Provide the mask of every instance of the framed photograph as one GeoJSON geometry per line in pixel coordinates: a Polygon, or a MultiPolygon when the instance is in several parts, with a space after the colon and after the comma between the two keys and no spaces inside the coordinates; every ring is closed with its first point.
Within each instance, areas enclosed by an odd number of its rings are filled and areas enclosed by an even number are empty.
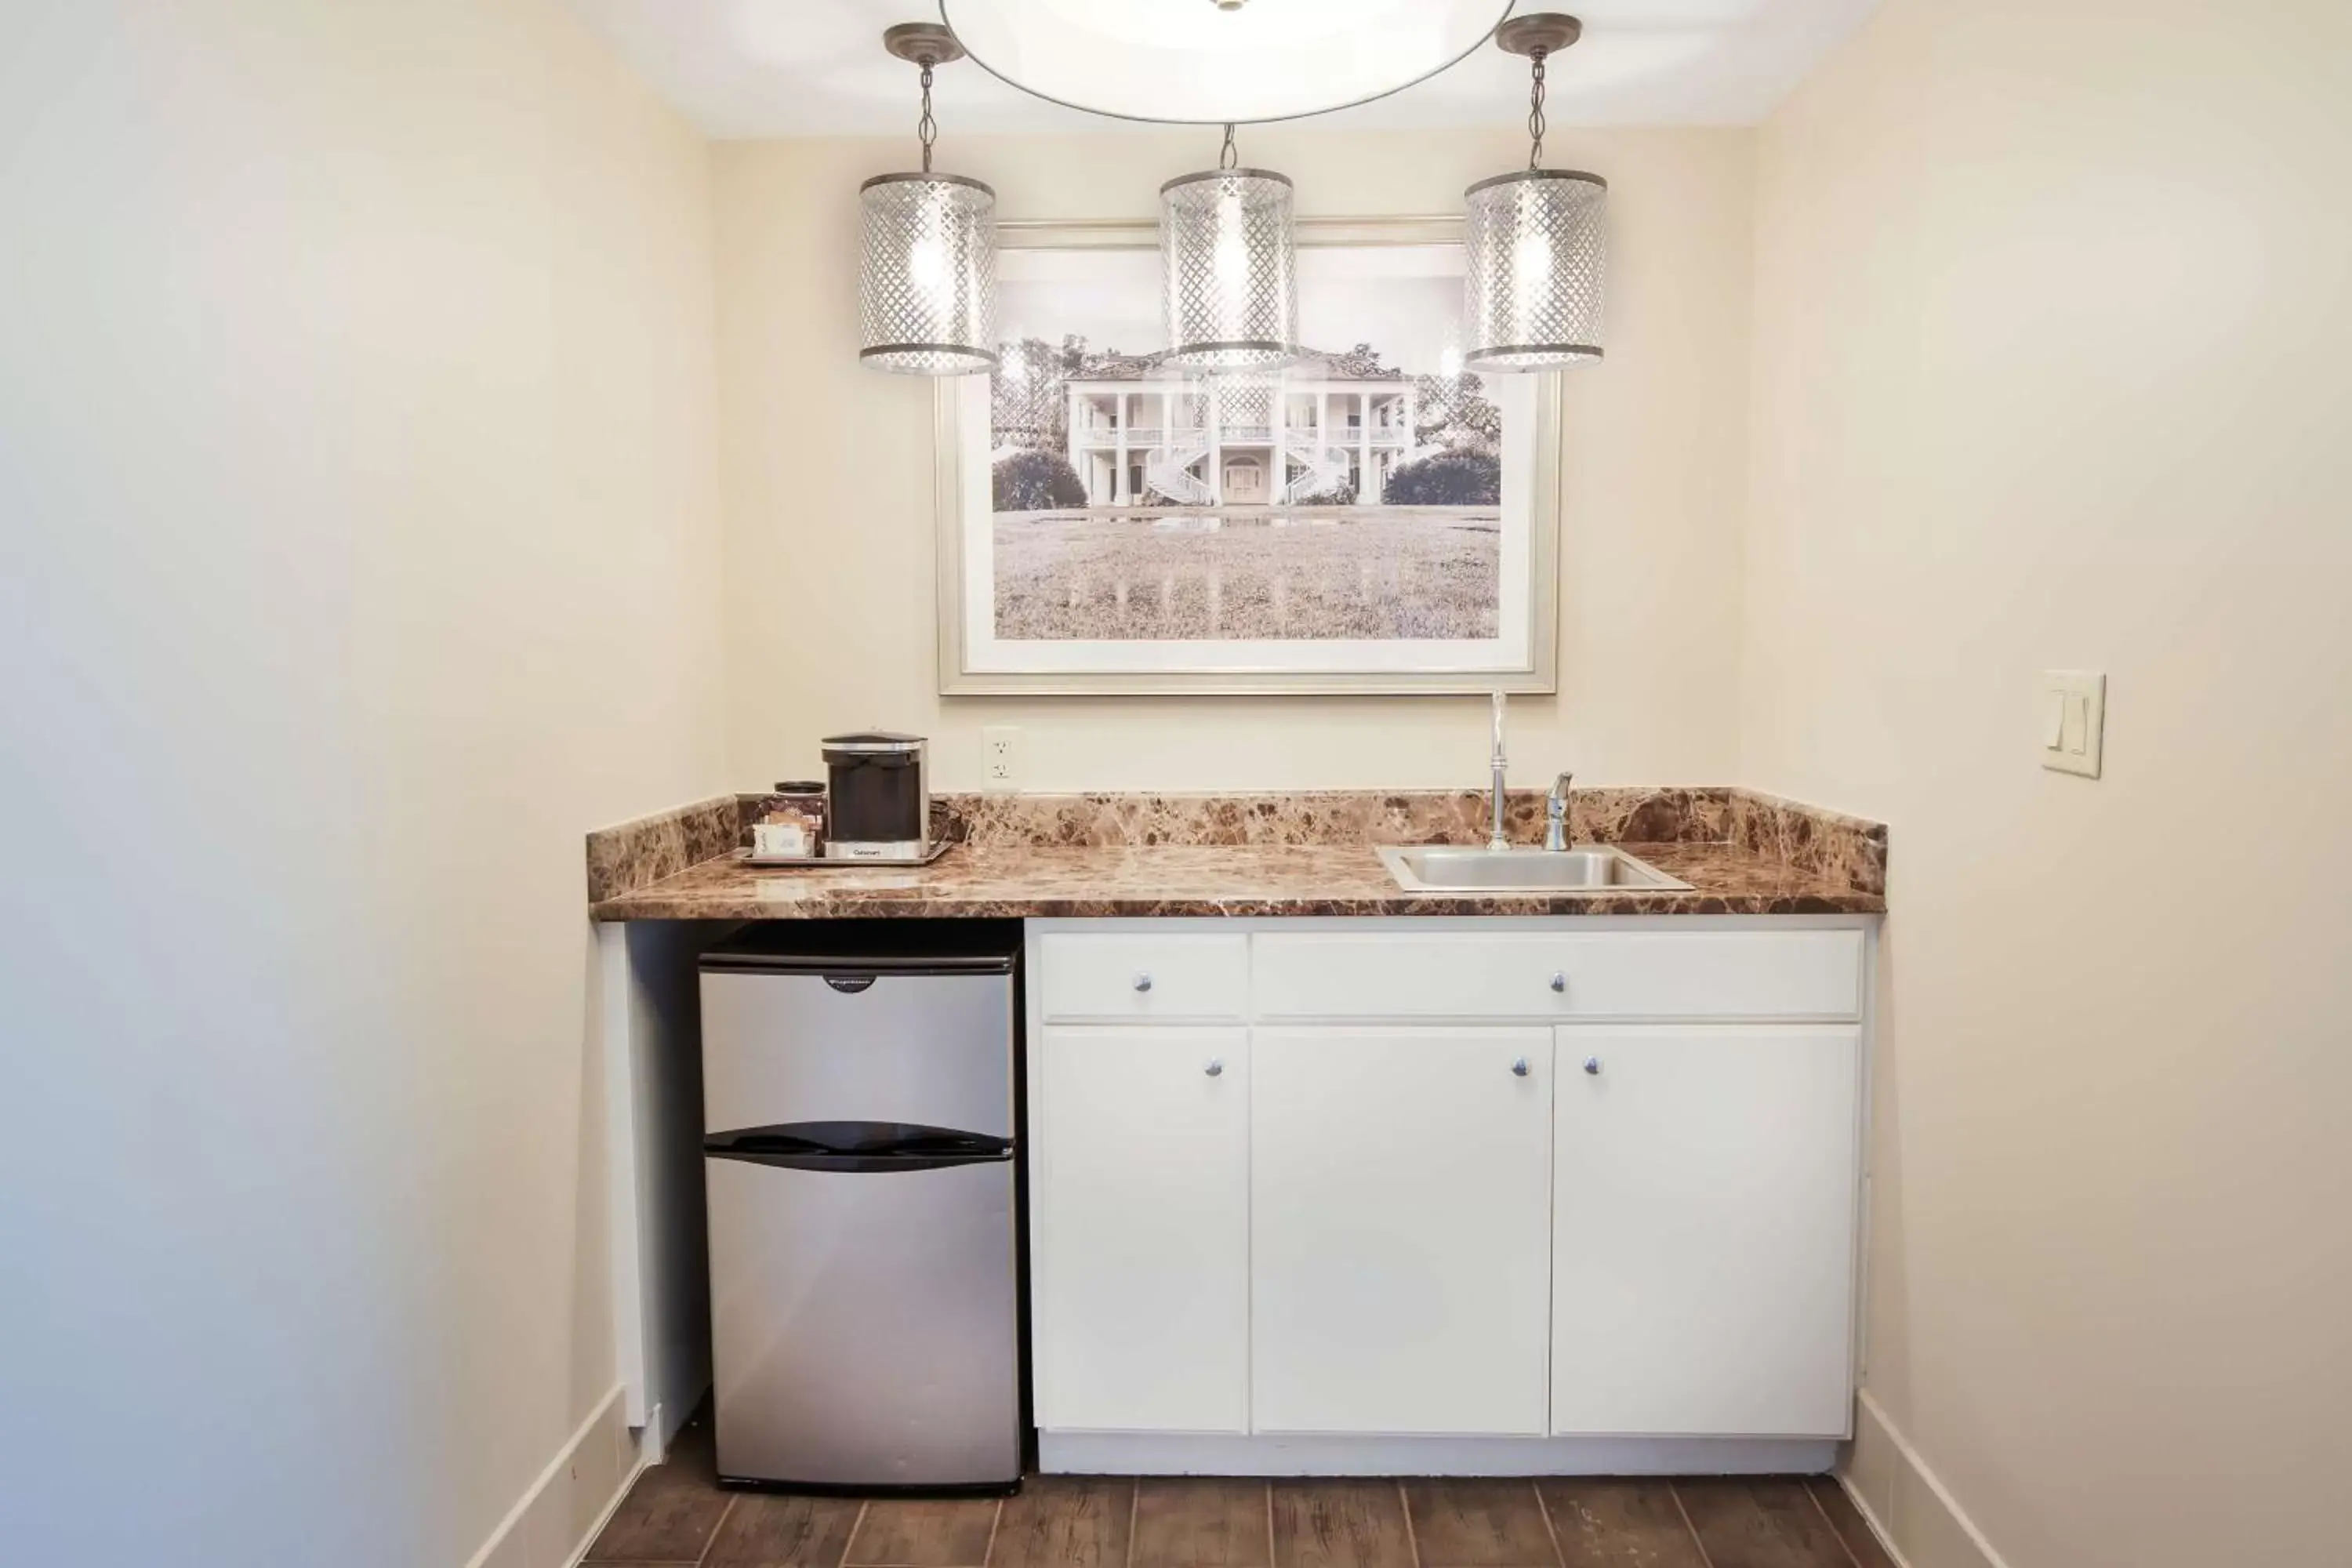
{"type": "Polygon", "coordinates": [[[1297,276],[1302,358],[1276,371],[1191,373],[1164,363],[1156,228],[1144,225],[1002,225],[998,275],[999,370],[939,383],[937,451],[940,690],[949,694],[1551,692],[1555,687],[1560,403],[1557,375],[1468,374],[1461,364],[1462,251],[1459,219],[1301,222],[1297,276]]]}

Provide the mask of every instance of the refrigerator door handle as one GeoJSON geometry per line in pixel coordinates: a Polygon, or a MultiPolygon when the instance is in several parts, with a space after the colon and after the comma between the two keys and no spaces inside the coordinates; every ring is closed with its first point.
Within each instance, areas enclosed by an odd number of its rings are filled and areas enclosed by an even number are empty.
{"type": "Polygon", "coordinates": [[[732,1129],[708,1134],[703,1142],[707,1152],[869,1155],[995,1155],[1011,1148],[1011,1141],[1002,1136],[915,1123],[870,1121],[814,1121],[732,1129]]]}
{"type": "Polygon", "coordinates": [[[940,1169],[1011,1158],[1012,1143],[1004,1139],[915,1124],[866,1121],[817,1121],[742,1129],[710,1134],[703,1142],[706,1156],[793,1169],[851,1173],[883,1173],[940,1169]]]}
{"type": "Polygon", "coordinates": [[[835,1173],[910,1173],[1011,1161],[1011,1150],[982,1153],[913,1155],[812,1153],[785,1153],[706,1148],[706,1157],[747,1163],[785,1169],[835,1173]]]}

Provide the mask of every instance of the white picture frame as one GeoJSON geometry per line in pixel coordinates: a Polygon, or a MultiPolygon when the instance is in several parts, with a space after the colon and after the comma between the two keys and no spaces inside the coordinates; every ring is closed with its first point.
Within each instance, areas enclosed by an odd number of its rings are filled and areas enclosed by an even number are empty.
{"type": "MultiPolygon", "coordinates": [[[[1204,500],[1132,500],[1063,510],[998,514],[992,491],[996,438],[992,377],[940,377],[934,395],[939,685],[943,695],[1550,693],[1557,689],[1558,565],[1561,499],[1561,406],[1558,373],[1471,378],[1490,402],[1499,481],[1492,517],[1455,522],[1454,532],[1494,535],[1491,589],[1476,575],[1478,600],[1463,611],[1491,637],[1199,637],[998,635],[1016,608],[997,570],[997,541],[1026,552],[1012,530],[1045,525],[1099,546],[1107,531],[1120,530],[1166,560],[1199,531],[1233,528],[1215,546],[1286,551],[1310,534],[1248,533],[1255,528],[1364,527],[1362,573],[1418,571],[1370,556],[1398,540],[1430,541],[1445,509],[1349,503],[1319,511],[1308,504],[1225,505],[1223,492],[1204,500]]],[[[1157,226],[1144,222],[1000,224],[1000,292],[1028,279],[1071,278],[1124,294],[1156,272],[1157,226]]],[[[1459,264],[1459,218],[1304,219],[1298,225],[1303,321],[1318,276],[1436,271],[1459,264]]],[[[1414,458],[1415,426],[1408,412],[1394,450],[1349,449],[1349,481],[1368,471],[1382,483],[1391,463],[1414,458]]],[[[1108,480],[1097,464],[1087,481],[1098,487],[1143,482],[1126,446],[1108,480]]],[[[1339,445],[1392,413],[1366,392],[1339,445]]],[[[1409,410],[1406,389],[1431,380],[1397,369],[1379,386],[1409,410]]],[[[1309,476],[1286,458],[1287,430],[1276,428],[1274,460],[1295,488],[1309,476]]],[[[1328,395],[1310,429],[1317,443],[1332,439],[1328,395]]],[[[1444,622],[1447,613],[1408,605],[1400,616],[1444,622]]],[[[1113,393],[1112,407],[1137,417],[1128,394],[1113,393]]],[[[1246,479],[1248,458],[1240,457],[1223,476],[1246,479]]],[[[1124,582],[1116,588],[1120,614],[1131,602],[1124,582]]],[[[1183,452],[1163,446],[1153,450],[1171,464],[1183,452]]],[[[1085,437],[1066,426],[1072,457],[1085,437]]],[[[1171,573],[1158,576],[1163,610],[1171,573]]],[[[1283,382],[1274,395],[1287,402],[1293,383],[1283,382]]],[[[1008,341],[1021,332],[1008,311],[1008,341]]],[[[1346,532],[1320,534],[1326,548],[1346,532]]]]}

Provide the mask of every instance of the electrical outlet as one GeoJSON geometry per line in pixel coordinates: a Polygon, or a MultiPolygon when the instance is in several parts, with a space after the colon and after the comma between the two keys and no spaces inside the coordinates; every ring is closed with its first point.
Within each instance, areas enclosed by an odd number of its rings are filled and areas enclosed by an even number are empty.
{"type": "Polygon", "coordinates": [[[988,726],[982,731],[983,771],[983,792],[992,794],[1018,794],[1023,768],[1022,731],[1016,726],[988,726]]]}

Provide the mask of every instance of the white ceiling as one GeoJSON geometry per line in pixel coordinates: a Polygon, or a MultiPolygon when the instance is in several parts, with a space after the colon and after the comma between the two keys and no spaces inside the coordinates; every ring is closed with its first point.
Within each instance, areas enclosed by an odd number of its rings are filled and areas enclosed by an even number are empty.
{"type": "MultiPolygon", "coordinates": [[[[567,0],[616,46],[644,78],[709,135],[735,139],[816,134],[887,134],[908,130],[914,97],[913,68],[883,54],[878,37],[891,23],[939,19],[938,0],[567,0]]],[[[1868,0],[1520,0],[1515,12],[1567,9],[1584,20],[1583,41],[1551,65],[1548,107],[1552,122],[1564,125],[1746,124],[1760,120],[1880,3],[1868,0]]],[[[1527,63],[1488,47],[1449,71],[1386,99],[1307,122],[1338,130],[1520,123],[1526,118],[1527,63]]],[[[968,63],[942,68],[935,97],[943,132],[1119,131],[1129,123],[1093,117],[1030,98],[968,63]]]]}

